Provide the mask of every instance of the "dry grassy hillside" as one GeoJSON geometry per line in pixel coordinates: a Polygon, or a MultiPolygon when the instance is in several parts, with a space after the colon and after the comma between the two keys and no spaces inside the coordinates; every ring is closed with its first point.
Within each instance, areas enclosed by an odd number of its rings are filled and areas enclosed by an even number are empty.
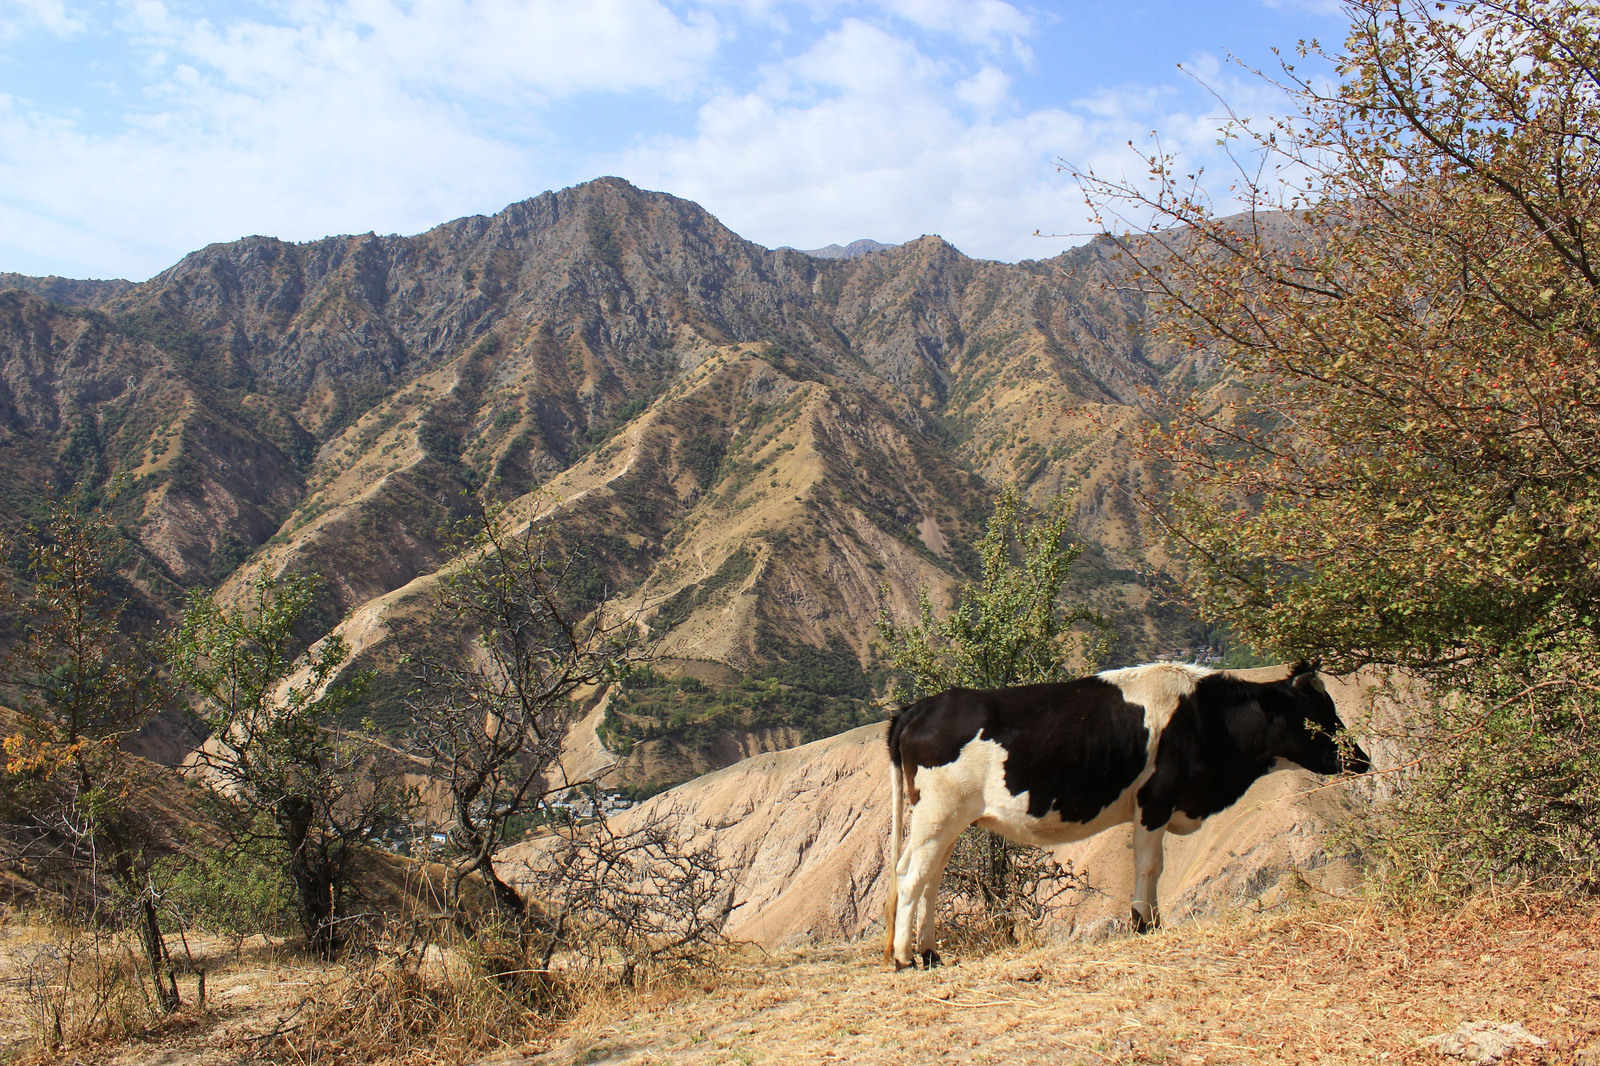
{"type": "Polygon", "coordinates": [[[1460,1064],[1423,1042],[1473,1023],[1520,1028],[1542,1043],[1518,1046],[1505,1061],[1546,1066],[1591,1066],[1600,1053],[1600,914],[1591,904],[1535,898],[1478,901],[1452,914],[1392,912],[1361,902],[1297,901],[1265,914],[1248,913],[1177,923],[1148,936],[1061,943],[958,959],[939,971],[891,973],[872,944],[811,946],[771,954],[735,950],[717,970],[621,992],[596,991],[566,1020],[551,1020],[535,1034],[493,1030],[481,1010],[433,1033],[402,1028],[398,1015],[368,1015],[361,1006],[377,983],[370,966],[317,964],[259,940],[236,952],[223,942],[195,939],[192,958],[209,973],[207,1006],[196,1006],[194,977],[180,979],[188,1005],[167,1024],[145,1035],[59,1049],[28,1049],[33,1032],[26,965],[48,941],[49,929],[0,923],[0,1045],[19,1062],[123,1066],[215,1066],[236,1062],[405,1064],[468,1063],[539,1066],[794,1063],[1032,1063],[1093,1066],[1405,1063],[1420,1066],[1460,1064]]]}

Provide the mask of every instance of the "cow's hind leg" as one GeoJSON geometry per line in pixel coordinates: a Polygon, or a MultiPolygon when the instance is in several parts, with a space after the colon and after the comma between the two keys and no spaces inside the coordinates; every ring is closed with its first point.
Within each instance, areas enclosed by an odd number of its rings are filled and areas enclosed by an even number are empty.
{"type": "Polygon", "coordinates": [[[939,882],[955,840],[976,815],[963,818],[966,812],[939,808],[933,798],[925,796],[912,810],[910,829],[898,872],[899,891],[894,938],[894,960],[897,968],[914,965],[912,945],[914,920],[918,924],[916,940],[927,964],[932,951],[934,918],[939,882]]]}
{"type": "Polygon", "coordinates": [[[1158,884],[1164,863],[1163,844],[1166,826],[1147,830],[1136,813],[1134,825],[1133,842],[1135,875],[1132,902],[1132,927],[1136,933],[1149,932],[1159,927],[1160,919],[1157,895],[1158,884]]]}
{"type": "Polygon", "coordinates": [[[963,828],[956,830],[939,854],[926,880],[923,895],[919,902],[917,921],[917,953],[925,969],[940,965],[941,960],[934,946],[935,942],[937,901],[942,878],[963,828]]]}

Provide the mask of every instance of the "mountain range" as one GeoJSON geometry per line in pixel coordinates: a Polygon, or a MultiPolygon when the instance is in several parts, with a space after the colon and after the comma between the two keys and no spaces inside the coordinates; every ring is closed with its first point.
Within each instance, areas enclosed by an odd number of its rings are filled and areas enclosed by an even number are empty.
{"type": "MultiPolygon", "coordinates": [[[[868,722],[878,612],[910,617],[922,588],[938,603],[975,571],[974,545],[999,486],[1014,481],[1036,505],[1066,493],[1085,551],[1072,590],[1115,619],[1118,663],[1186,652],[1205,637],[1150,576],[1163,558],[1137,502],[1160,488],[1137,448],[1146,390],[1194,384],[1195,363],[1146,341],[1145,307],[1108,242],[1094,241],[1047,260],[1009,264],[971,259],[935,235],[892,246],[863,240],[810,253],[751,244],[692,202],[603,178],[409,236],[346,235],[298,244],[258,236],[200,249],[144,283],[0,275],[0,522],[13,528],[38,518],[51,497],[112,510],[135,548],[124,572],[143,615],[172,618],[192,590],[234,590],[260,569],[316,571],[328,581],[320,631],[342,622],[358,658],[392,674],[394,633],[419,619],[448,546],[444,528],[479,488],[528,513],[548,513],[609,586],[639,605],[659,640],[657,669],[610,702],[601,733],[627,756],[625,779],[652,788],[756,751],[868,722]]],[[[400,729],[402,678],[380,679],[362,713],[400,729]]]]}

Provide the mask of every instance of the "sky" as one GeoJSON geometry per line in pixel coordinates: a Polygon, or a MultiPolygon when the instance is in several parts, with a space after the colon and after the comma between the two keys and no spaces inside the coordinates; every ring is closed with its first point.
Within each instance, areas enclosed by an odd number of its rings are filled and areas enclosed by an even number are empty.
{"type": "Polygon", "coordinates": [[[1011,261],[1055,255],[1092,231],[1079,189],[1058,161],[1117,175],[1142,169],[1132,148],[1159,132],[1162,146],[1216,175],[1223,99],[1240,114],[1281,114],[1284,101],[1233,61],[1268,68],[1306,37],[1337,46],[1347,25],[1332,0],[171,0],[0,0],[0,272],[144,280],[204,245],[258,233],[300,242],[340,233],[412,233],[607,174],[698,202],[748,240],[807,249],[864,237],[895,243],[936,232],[971,256],[1011,261]]]}

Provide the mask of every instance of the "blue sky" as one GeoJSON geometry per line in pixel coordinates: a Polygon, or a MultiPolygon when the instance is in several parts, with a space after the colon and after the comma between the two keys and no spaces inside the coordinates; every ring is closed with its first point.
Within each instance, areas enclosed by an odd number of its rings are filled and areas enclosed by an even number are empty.
{"type": "Polygon", "coordinates": [[[1053,164],[1060,157],[1110,173],[1138,168],[1126,144],[1160,130],[1164,145],[1211,164],[1222,107],[1177,67],[1192,69],[1241,112],[1281,112],[1272,90],[1225,63],[1228,53],[1262,66],[1306,36],[1337,44],[1346,25],[1332,0],[1140,0],[1033,3],[1023,0],[492,0],[0,0],[0,272],[145,279],[199,246],[259,232],[293,240],[367,231],[409,233],[607,173],[698,201],[741,235],[769,246],[811,247],[863,237],[895,242],[937,232],[971,255],[1009,260],[1052,255],[1081,238],[1040,239],[1032,233],[1075,234],[1089,230],[1078,189],[1053,164]]]}

